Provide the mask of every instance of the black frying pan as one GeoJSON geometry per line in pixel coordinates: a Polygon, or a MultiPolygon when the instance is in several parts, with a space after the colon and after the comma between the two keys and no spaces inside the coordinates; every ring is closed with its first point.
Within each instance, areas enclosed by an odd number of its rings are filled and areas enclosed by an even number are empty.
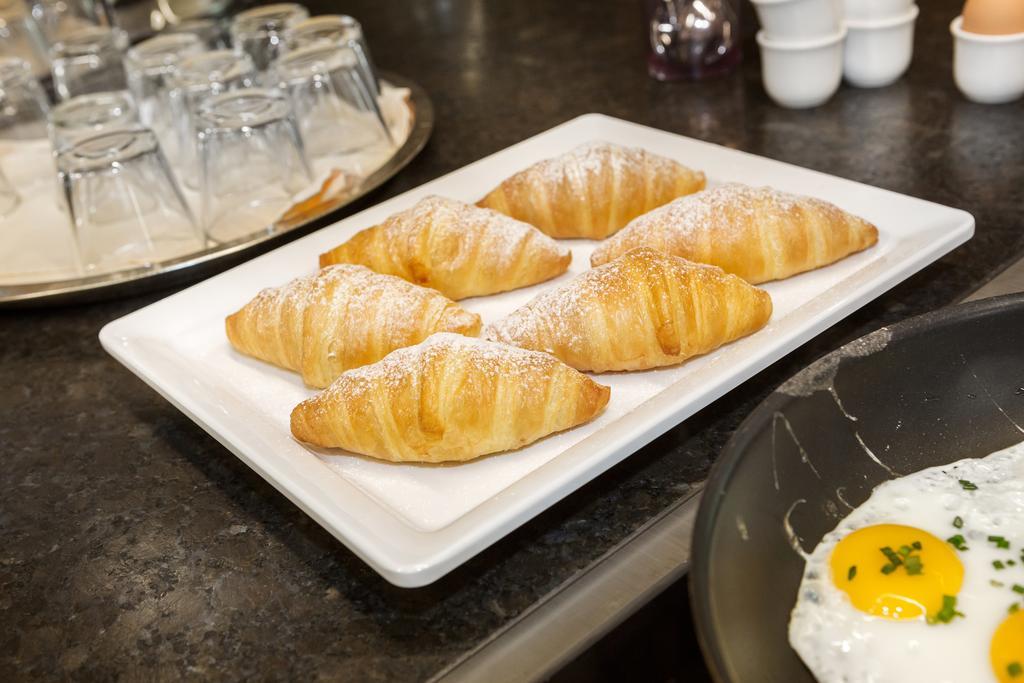
{"type": "Polygon", "coordinates": [[[824,357],[781,386],[745,420],[725,448],[710,475],[696,523],[691,580],[691,605],[708,666],[717,680],[734,682],[777,681],[788,683],[814,680],[786,640],[788,620],[802,575],[803,561],[791,546],[794,537],[808,553],[852,508],[863,503],[877,484],[897,476],[1006,448],[1024,439],[1024,295],[1012,295],[970,303],[930,313],[875,332],[824,357]],[[816,476],[804,458],[809,459],[820,476],[816,476]],[[787,515],[793,534],[786,534],[787,515]]]}

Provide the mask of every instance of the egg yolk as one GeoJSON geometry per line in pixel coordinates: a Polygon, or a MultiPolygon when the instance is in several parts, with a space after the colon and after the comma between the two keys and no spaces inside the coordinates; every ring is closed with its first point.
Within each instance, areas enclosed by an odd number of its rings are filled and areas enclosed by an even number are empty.
{"type": "Polygon", "coordinates": [[[999,683],[1021,683],[1024,679],[1024,608],[1007,617],[996,630],[991,642],[990,657],[994,672],[999,683]]]}
{"type": "Polygon", "coordinates": [[[896,620],[932,618],[943,609],[944,596],[957,596],[963,581],[963,565],[949,544],[923,530],[903,525],[883,524],[863,528],[846,535],[834,548],[830,558],[833,583],[846,593],[855,607],[868,614],[896,620]]]}

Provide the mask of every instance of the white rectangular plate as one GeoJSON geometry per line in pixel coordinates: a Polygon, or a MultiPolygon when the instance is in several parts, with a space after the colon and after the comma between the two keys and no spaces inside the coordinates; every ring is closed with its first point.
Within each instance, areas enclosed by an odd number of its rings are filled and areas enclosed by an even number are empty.
{"type": "MultiPolygon", "coordinates": [[[[99,334],[104,348],[249,465],[393,584],[409,587],[430,583],[815,335],[971,237],[975,220],[965,212],[597,114],[582,116],[110,323],[99,334]],[[544,439],[523,449],[453,466],[397,465],[346,454],[308,449],[291,438],[288,423],[291,407],[312,394],[296,375],[239,355],[231,349],[223,333],[223,319],[262,289],[316,271],[317,255],[432,193],[473,202],[513,172],[594,139],[642,147],[706,172],[711,184],[729,181],[762,184],[826,199],[877,224],[881,236],[877,246],[833,265],[765,286],[775,302],[770,325],[753,335],[676,367],[645,372],[601,375],[597,380],[613,388],[608,409],[590,424],[544,439]]],[[[595,242],[572,241],[573,263],[567,275],[534,287],[462,303],[492,322],[547,288],[560,285],[587,268],[595,242]]]]}

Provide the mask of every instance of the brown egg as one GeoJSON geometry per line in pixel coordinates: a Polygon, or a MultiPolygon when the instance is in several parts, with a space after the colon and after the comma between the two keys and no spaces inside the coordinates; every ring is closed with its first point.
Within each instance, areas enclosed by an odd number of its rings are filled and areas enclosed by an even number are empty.
{"type": "Polygon", "coordinates": [[[964,31],[981,34],[998,35],[1024,33],[1024,0],[967,0],[962,13],[963,18],[962,27],[964,31]]]}

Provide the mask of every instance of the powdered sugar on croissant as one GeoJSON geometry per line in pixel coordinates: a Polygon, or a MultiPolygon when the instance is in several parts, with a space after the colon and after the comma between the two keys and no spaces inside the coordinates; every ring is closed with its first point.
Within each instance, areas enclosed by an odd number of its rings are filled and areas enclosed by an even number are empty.
{"type": "Polygon", "coordinates": [[[548,355],[491,342],[440,332],[418,345],[397,350],[376,363],[343,373],[327,390],[299,404],[291,413],[291,431],[298,440],[324,447],[336,447],[382,459],[403,462],[465,461],[490,453],[519,448],[549,434],[589,421],[606,406],[610,390],[548,355]]]}
{"type": "Polygon", "coordinates": [[[320,265],[336,263],[359,263],[378,272],[397,276],[414,283],[433,288],[454,299],[486,295],[532,285],[560,275],[570,266],[571,252],[530,225],[493,211],[438,196],[428,196],[409,209],[390,217],[381,224],[362,231],[343,244],[321,255],[320,265]]]}
{"type": "Polygon", "coordinates": [[[638,370],[674,364],[759,330],[771,316],[772,306],[769,294],[718,268],[694,263],[646,248],[635,249],[609,263],[586,272],[558,289],[547,291],[483,331],[484,338],[549,353],[580,370],[596,372],[638,370]]]}
{"type": "Polygon", "coordinates": [[[233,346],[243,353],[301,373],[305,382],[311,386],[324,387],[345,370],[376,361],[397,348],[416,344],[435,332],[445,331],[476,336],[481,324],[479,316],[463,309],[436,291],[417,286],[395,277],[379,274],[359,265],[338,265],[325,268],[314,275],[298,278],[281,287],[263,290],[249,303],[226,319],[226,333],[233,346]]]}
{"type": "Polygon", "coordinates": [[[477,203],[534,225],[547,234],[557,238],[581,238],[600,239],[611,235],[637,216],[678,197],[699,191],[705,186],[705,176],[672,160],[638,148],[629,148],[605,142],[590,142],[560,156],[539,162],[508,178],[477,203]]]}
{"type": "Polygon", "coordinates": [[[823,200],[785,193],[768,187],[755,187],[732,183],[681,198],[639,217],[595,250],[591,258],[592,265],[601,265],[637,247],[649,247],[694,261],[716,265],[753,283],[781,279],[831,263],[876,244],[879,234],[875,226],[823,200]]]}

